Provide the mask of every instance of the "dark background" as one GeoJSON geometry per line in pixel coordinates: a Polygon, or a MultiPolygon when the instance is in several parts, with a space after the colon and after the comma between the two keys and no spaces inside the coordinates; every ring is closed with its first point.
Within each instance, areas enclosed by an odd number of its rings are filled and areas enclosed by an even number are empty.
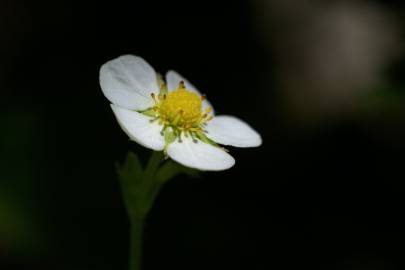
{"type": "Polygon", "coordinates": [[[280,1],[211,1],[14,1],[0,0],[0,269],[127,269],[128,224],[113,163],[123,160],[129,149],[146,159],[150,152],[129,141],[117,124],[98,83],[99,67],[107,61],[126,53],[142,56],[159,72],[176,69],[206,94],[218,113],[236,115],[247,121],[262,134],[264,145],[254,149],[230,149],[237,162],[232,170],[216,173],[204,173],[195,179],[180,175],[165,186],[148,218],[145,244],[144,269],[293,269],[300,268],[323,269],[403,269],[405,248],[404,189],[404,58],[402,51],[405,5],[399,1],[360,1],[314,1],[286,1],[280,9],[280,1]],[[365,43],[349,37],[346,49],[354,63],[343,60],[342,69],[332,70],[332,75],[340,75],[349,69],[351,76],[322,79],[311,53],[326,52],[318,61],[335,68],[340,43],[325,39],[317,32],[326,33],[341,42],[354,27],[350,25],[336,36],[333,27],[318,20],[324,8],[333,13],[342,6],[356,9],[355,17],[371,6],[366,21],[372,16],[372,26],[385,26],[380,33],[373,27],[359,28],[359,35],[370,30],[365,43]],[[365,56],[357,57],[365,45],[375,44],[390,37],[391,42],[365,56]],[[373,71],[364,81],[350,83],[371,66],[373,71]],[[359,63],[371,55],[381,55],[382,62],[365,61],[364,68],[359,63]],[[302,7],[304,3],[317,8],[302,7]]]}

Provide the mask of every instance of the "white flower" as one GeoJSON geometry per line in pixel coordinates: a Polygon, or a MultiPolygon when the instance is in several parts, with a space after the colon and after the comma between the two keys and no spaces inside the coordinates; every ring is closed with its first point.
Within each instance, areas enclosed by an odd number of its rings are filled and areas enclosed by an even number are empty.
{"type": "Polygon", "coordinates": [[[112,109],[120,125],[130,138],[143,146],[156,151],[163,151],[174,160],[186,166],[202,170],[210,170],[215,171],[228,169],[234,165],[235,160],[228,152],[217,144],[241,147],[255,147],[261,145],[262,141],[260,135],[247,124],[236,117],[230,116],[215,116],[210,104],[193,85],[173,70],[166,73],[166,83],[158,76],[153,68],[142,58],[131,55],[125,55],[105,63],[100,70],[100,83],[103,93],[111,103],[112,109]]]}

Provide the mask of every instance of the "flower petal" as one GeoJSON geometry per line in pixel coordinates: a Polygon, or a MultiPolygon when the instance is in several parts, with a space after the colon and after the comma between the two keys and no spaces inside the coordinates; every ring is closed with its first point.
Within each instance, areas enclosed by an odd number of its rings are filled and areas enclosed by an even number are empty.
{"type": "Polygon", "coordinates": [[[228,169],[234,165],[235,161],[233,157],[223,150],[217,147],[205,143],[201,141],[194,142],[190,137],[187,138],[183,136],[181,143],[177,140],[169,145],[167,151],[168,155],[174,160],[180,163],[185,166],[201,170],[212,171],[217,171],[224,170],[228,169]]]}
{"type": "Polygon", "coordinates": [[[162,127],[157,122],[151,123],[150,120],[151,118],[137,112],[125,109],[115,105],[111,104],[112,109],[116,117],[118,122],[127,135],[134,141],[147,148],[159,151],[163,150],[165,142],[163,137],[160,133],[162,127]]]}
{"type": "Polygon", "coordinates": [[[217,116],[207,123],[206,129],[208,137],[217,143],[224,145],[229,145],[239,147],[256,147],[262,144],[262,140],[260,134],[259,134],[245,122],[235,117],[231,116],[217,116]]]}
{"type": "Polygon", "coordinates": [[[131,110],[143,110],[153,106],[154,103],[151,97],[152,92],[159,93],[159,88],[156,73],[152,67],[143,59],[139,57],[131,55],[123,55],[106,63],[101,67],[99,80],[103,93],[112,103],[131,110]]]}
{"type": "MultiPolygon", "coordinates": [[[[198,91],[196,87],[195,87],[186,79],[178,73],[175,71],[171,70],[166,73],[166,81],[168,89],[168,91],[172,91],[178,88],[180,82],[183,81],[185,84],[186,89],[190,90],[196,93],[201,96],[203,95],[198,91]]],[[[202,108],[205,112],[206,107],[211,107],[212,111],[212,114],[214,114],[213,107],[207,99],[206,98],[203,102],[202,108]]]]}

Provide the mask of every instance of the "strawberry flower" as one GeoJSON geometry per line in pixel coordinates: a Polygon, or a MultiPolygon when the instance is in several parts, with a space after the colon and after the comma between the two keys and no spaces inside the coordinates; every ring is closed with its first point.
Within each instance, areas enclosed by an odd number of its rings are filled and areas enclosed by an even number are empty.
{"type": "Polygon", "coordinates": [[[100,70],[100,83],[103,93],[111,103],[111,107],[119,124],[126,134],[134,141],[147,148],[157,151],[164,151],[167,156],[185,166],[201,170],[217,171],[228,169],[234,165],[235,159],[220,145],[240,147],[256,147],[262,144],[261,136],[246,123],[236,117],[224,115],[216,116],[210,103],[193,85],[175,71],[168,71],[164,81],[145,60],[140,57],[131,55],[124,55],[105,63],[100,70]]]}

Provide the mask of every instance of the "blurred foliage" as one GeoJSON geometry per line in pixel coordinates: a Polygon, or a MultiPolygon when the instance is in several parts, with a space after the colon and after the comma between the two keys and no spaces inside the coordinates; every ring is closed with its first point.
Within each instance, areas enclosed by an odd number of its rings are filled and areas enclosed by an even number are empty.
{"type": "Polygon", "coordinates": [[[399,113],[404,110],[403,106],[405,99],[405,87],[401,85],[394,85],[389,83],[385,83],[377,86],[375,88],[367,97],[367,104],[369,108],[375,111],[377,110],[383,112],[399,113]]]}
{"type": "Polygon", "coordinates": [[[39,190],[36,188],[41,185],[42,178],[44,177],[44,148],[46,139],[44,136],[42,119],[40,113],[34,111],[22,110],[10,111],[0,113],[0,121],[2,124],[2,130],[0,133],[0,149],[1,153],[0,168],[0,249],[12,254],[15,253],[23,255],[38,255],[44,252],[46,240],[42,224],[43,210],[39,190]]]}

